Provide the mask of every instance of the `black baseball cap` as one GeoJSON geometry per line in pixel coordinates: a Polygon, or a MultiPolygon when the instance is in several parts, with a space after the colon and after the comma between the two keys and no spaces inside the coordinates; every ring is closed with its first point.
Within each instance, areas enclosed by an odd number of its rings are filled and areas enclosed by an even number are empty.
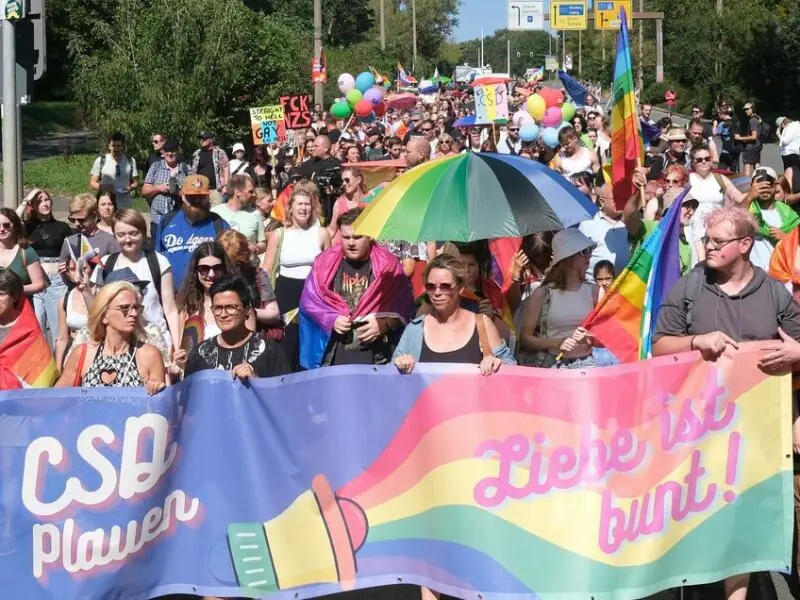
{"type": "Polygon", "coordinates": [[[202,140],[208,139],[212,139],[216,137],[214,133],[215,132],[213,132],[209,130],[204,130],[200,132],[199,137],[202,140]]]}
{"type": "Polygon", "coordinates": [[[168,137],[165,141],[162,149],[166,152],[177,152],[179,149],[179,145],[178,140],[172,137],[168,137]]]}

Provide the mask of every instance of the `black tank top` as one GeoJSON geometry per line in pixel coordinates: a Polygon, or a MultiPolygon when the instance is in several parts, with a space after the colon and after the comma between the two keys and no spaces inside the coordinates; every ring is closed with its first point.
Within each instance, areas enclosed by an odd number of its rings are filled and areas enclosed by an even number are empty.
{"type": "Polygon", "coordinates": [[[429,348],[423,336],[423,341],[420,355],[419,362],[424,363],[446,363],[469,364],[480,364],[482,356],[478,331],[476,326],[471,337],[465,345],[455,350],[446,352],[435,352],[429,348]]]}

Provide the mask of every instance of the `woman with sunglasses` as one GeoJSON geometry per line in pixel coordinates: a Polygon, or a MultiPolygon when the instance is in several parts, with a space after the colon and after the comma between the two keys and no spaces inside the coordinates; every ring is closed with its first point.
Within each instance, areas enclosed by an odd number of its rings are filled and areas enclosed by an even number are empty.
{"type": "Polygon", "coordinates": [[[360,168],[354,167],[348,167],[343,170],[341,174],[344,192],[336,201],[333,207],[331,222],[328,227],[328,231],[332,241],[330,245],[335,245],[341,242],[337,222],[339,216],[352,209],[366,207],[363,199],[367,192],[364,175],[360,168]]]}
{"type": "Polygon", "coordinates": [[[31,298],[36,294],[43,291],[47,285],[47,279],[37,253],[28,246],[24,225],[13,209],[6,208],[0,208],[0,266],[15,272],[23,280],[23,292],[25,296],[31,298]]]}
{"type": "Polygon", "coordinates": [[[705,260],[705,246],[701,241],[706,232],[705,222],[708,215],[716,209],[728,205],[740,206],[746,197],[731,182],[727,176],[713,172],[712,154],[709,146],[703,142],[692,147],[691,152],[691,172],[688,177],[689,193],[700,203],[693,217],[689,234],[689,238],[693,251],[693,265],[705,260]]]}
{"type": "Polygon", "coordinates": [[[177,295],[177,303],[180,308],[180,322],[185,324],[188,318],[199,315],[202,320],[202,339],[207,340],[220,333],[211,310],[212,301],[209,292],[213,284],[221,277],[232,272],[232,267],[223,247],[217,242],[203,242],[194,251],[187,271],[187,275],[177,295]]]}
{"type": "Polygon", "coordinates": [[[430,302],[431,309],[428,314],[421,315],[411,321],[404,331],[393,356],[394,363],[400,372],[406,374],[412,372],[416,363],[423,362],[473,364],[478,367],[482,375],[488,376],[498,371],[502,363],[515,364],[510,351],[491,320],[484,315],[461,308],[460,299],[465,285],[462,262],[457,258],[443,253],[431,261],[424,270],[425,289],[430,302]]]}
{"type": "Polygon", "coordinates": [[[97,295],[89,314],[89,329],[92,341],[74,348],[55,387],[144,387],[148,394],[155,394],[164,389],[166,384],[165,369],[159,349],[143,342],[145,336],[141,319],[142,310],[139,301],[139,289],[129,281],[116,281],[104,285],[97,295]]]}
{"type": "Polygon", "coordinates": [[[46,289],[36,294],[33,298],[37,319],[50,344],[52,350],[55,346],[55,340],[58,334],[58,305],[68,290],[59,273],[60,255],[65,241],[73,232],[67,223],[56,220],[52,212],[53,204],[50,194],[37,188],[31,192],[23,202],[24,208],[22,218],[25,224],[28,244],[37,254],[48,283],[46,289]]]}
{"type": "Polygon", "coordinates": [[[535,291],[525,306],[518,355],[519,362],[528,366],[549,368],[555,365],[557,356],[563,353],[561,365],[565,368],[579,369],[593,367],[592,340],[581,326],[598,301],[599,287],[585,281],[594,242],[577,229],[571,228],[557,232],[552,241],[553,253],[552,264],[540,286],[535,291]]]}
{"type": "Polygon", "coordinates": [[[443,133],[440,137],[433,158],[438,158],[457,154],[458,146],[451,135],[447,133],[443,133]]]}

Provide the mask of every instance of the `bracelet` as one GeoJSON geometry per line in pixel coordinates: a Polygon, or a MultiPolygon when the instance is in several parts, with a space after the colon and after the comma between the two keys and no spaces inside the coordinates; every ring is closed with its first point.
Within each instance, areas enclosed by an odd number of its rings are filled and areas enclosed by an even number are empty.
{"type": "Polygon", "coordinates": [[[691,340],[690,341],[690,351],[691,351],[695,350],[694,345],[695,338],[698,336],[692,336],[691,340]]]}

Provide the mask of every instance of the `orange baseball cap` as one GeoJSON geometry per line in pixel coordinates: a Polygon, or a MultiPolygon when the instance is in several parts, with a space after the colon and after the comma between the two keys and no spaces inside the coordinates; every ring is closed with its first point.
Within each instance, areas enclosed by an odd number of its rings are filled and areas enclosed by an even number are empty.
{"type": "Polygon", "coordinates": [[[183,194],[188,196],[193,195],[208,195],[210,192],[210,184],[208,178],[202,175],[191,174],[193,175],[187,175],[184,181],[183,190],[183,194]]]}

